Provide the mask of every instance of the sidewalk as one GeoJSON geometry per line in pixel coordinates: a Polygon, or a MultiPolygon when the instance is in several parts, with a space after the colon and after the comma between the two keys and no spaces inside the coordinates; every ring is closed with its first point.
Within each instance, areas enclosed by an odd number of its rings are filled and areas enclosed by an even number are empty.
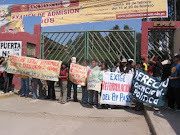
{"type": "Polygon", "coordinates": [[[169,110],[164,108],[158,109],[154,109],[156,108],[150,107],[145,105],[144,107],[145,111],[145,116],[148,123],[149,124],[153,134],[156,135],[176,135],[180,134],[180,112],[176,112],[173,110],[169,110]]]}
{"type": "Polygon", "coordinates": [[[13,91],[12,93],[9,93],[1,94],[1,90],[0,93],[0,98],[4,98],[9,97],[14,95],[13,91]]]}

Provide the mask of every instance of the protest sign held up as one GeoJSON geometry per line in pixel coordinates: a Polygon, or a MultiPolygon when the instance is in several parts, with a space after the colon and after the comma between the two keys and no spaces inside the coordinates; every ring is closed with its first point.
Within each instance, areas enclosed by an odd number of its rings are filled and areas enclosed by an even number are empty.
{"type": "Polygon", "coordinates": [[[140,102],[148,104],[154,106],[159,107],[164,105],[165,95],[167,91],[167,87],[169,82],[169,79],[168,79],[165,81],[161,82],[157,80],[153,77],[142,71],[143,70],[138,69],[137,71],[136,69],[136,73],[133,79],[131,90],[133,94],[134,97],[140,102]]]}
{"type": "Polygon", "coordinates": [[[61,63],[61,61],[47,60],[38,59],[27,57],[21,56],[17,56],[11,55],[9,56],[7,72],[10,73],[15,74],[19,74],[29,76],[35,78],[46,80],[54,81],[58,81],[60,79],[58,79],[61,63]]]}
{"type": "Polygon", "coordinates": [[[87,90],[92,90],[100,92],[101,91],[102,77],[102,72],[98,70],[90,70],[88,74],[90,75],[88,75],[87,84],[87,90]]]}
{"type": "Polygon", "coordinates": [[[124,74],[109,72],[105,72],[103,75],[102,92],[101,96],[101,100],[100,103],[102,104],[119,105],[127,106],[131,105],[131,100],[132,96],[130,92],[130,89],[133,76],[132,74],[124,74]]]}
{"type": "Polygon", "coordinates": [[[87,85],[86,84],[87,72],[87,70],[85,66],[83,66],[77,64],[71,63],[70,67],[69,76],[70,81],[71,81],[76,84],[83,86],[87,85]]]}

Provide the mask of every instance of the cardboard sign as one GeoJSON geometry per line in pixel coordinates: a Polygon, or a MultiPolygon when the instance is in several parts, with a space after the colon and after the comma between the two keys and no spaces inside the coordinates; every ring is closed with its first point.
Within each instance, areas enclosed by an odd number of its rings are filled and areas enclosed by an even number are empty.
{"type": "Polygon", "coordinates": [[[165,95],[167,91],[167,87],[169,82],[169,79],[163,82],[161,82],[157,80],[153,77],[143,71],[139,69],[135,71],[137,72],[136,73],[133,79],[131,90],[133,94],[132,95],[140,102],[148,104],[154,106],[159,107],[164,105],[165,99],[165,95]]]}
{"type": "Polygon", "coordinates": [[[131,105],[131,102],[132,96],[130,92],[131,85],[133,76],[132,74],[123,74],[111,72],[104,72],[103,77],[102,90],[101,99],[100,103],[102,104],[117,105],[127,106],[131,105]]]}
{"type": "Polygon", "coordinates": [[[58,81],[59,80],[58,78],[60,70],[61,65],[61,61],[46,60],[31,58],[30,57],[18,56],[11,55],[9,56],[7,72],[10,73],[15,74],[19,74],[29,76],[35,78],[46,80],[54,81],[58,81]]]}
{"type": "Polygon", "coordinates": [[[102,77],[102,71],[96,70],[89,70],[88,75],[89,73],[87,81],[87,90],[92,90],[100,92],[101,91],[102,77]]]}
{"type": "Polygon", "coordinates": [[[70,67],[69,76],[70,81],[71,81],[76,84],[83,86],[87,85],[86,84],[87,72],[87,68],[84,66],[79,65],[77,64],[71,63],[70,67]]]}

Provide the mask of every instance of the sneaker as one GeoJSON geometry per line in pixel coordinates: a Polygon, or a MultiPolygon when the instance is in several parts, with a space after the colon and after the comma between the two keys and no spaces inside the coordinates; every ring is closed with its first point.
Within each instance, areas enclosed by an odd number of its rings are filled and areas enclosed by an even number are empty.
{"type": "Polygon", "coordinates": [[[12,93],[12,91],[9,91],[9,93],[12,93]]]}
{"type": "Polygon", "coordinates": [[[1,92],[1,94],[6,94],[3,92],[1,92]]]}
{"type": "Polygon", "coordinates": [[[32,97],[32,99],[37,99],[37,97],[32,97]]]}
{"type": "Polygon", "coordinates": [[[61,102],[61,104],[65,104],[67,102],[61,102]]]}

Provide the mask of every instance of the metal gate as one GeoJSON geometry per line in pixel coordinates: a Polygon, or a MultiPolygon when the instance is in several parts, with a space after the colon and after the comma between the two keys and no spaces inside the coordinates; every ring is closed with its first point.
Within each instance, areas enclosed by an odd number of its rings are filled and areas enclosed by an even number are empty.
{"type": "Polygon", "coordinates": [[[79,64],[80,63],[85,59],[89,59],[90,60],[95,59],[100,63],[103,61],[109,62],[108,63],[111,68],[113,66],[115,61],[120,61],[120,59],[125,58],[129,59],[130,58],[135,60],[136,62],[136,32],[133,30],[122,31],[116,30],[112,30],[108,31],[80,31],[58,32],[43,32],[41,39],[41,44],[40,55],[42,59],[57,60],[68,62],[70,61],[71,57],[76,57],[79,64]]]}
{"type": "Polygon", "coordinates": [[[148,56],[149,58],[153,56],[151,55],[159,56],[161,58],[165,58],[172,55],[174,52],[173,53],[174,37],[174,33],[175,29],[165,29],[159,30],[161,29],[157,29],[155,30],[149,30],[148,33],[148,56]]]}

